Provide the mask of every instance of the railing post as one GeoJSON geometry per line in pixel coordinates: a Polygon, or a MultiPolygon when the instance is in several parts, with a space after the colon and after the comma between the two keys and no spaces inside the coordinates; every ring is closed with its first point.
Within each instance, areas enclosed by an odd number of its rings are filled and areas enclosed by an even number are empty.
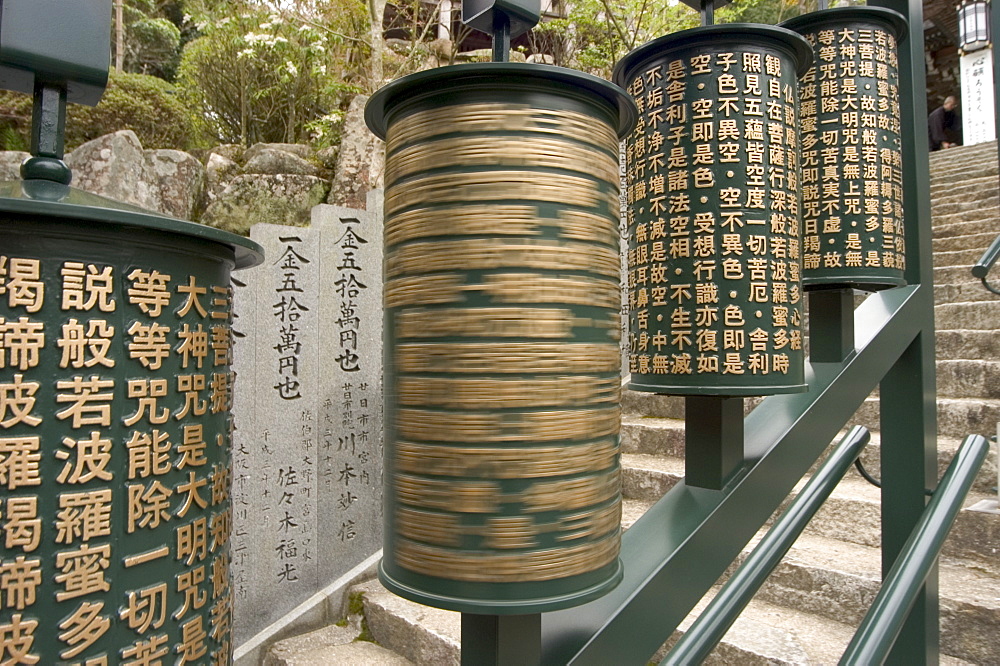
{"type": "MultiPolygon", "coordinates": [[[[874,0],[870,4],[895,9],[907,18],[909,33],[900,44],[899,61],[903,164],[903,177],[907,254],[906,281],[912,285],[919,284],[917,309],[922,320],[921,331],[914,339],[900,341],[908,347],[880,384],[881,407],[882,540],[883,576],[887,574],[924,510],[926,498],[924,490],[936,486],[936,389],[935,385],[932,230],[930,208],[929,167],[921,0],[874,0]]],[[[886,663],[912,665],[937,664],[939,644],[937,576],[936,570],[930,574],[886,663]]]]}
{"type": "Polygon", "coordinates": [[[855,349],[854,322],[854,297],[852,288],[810,291],[808,295],[809,319],[809,339],[810,361],[814,363],[842,363],[855,349]]]}
{"type": "Polygon", "coordinates": [[[541,614],[517,615],[482,615],[463,613],[461,628],[461,666],[538,666],[541,662],[541,614]]]}
{"type": "Polygon", "coordinates": [[[740,467],[744,461],[743,398],[708,396],[687,396],[685,400],[685,481],[687,485],[719,491],[740,467]]]}

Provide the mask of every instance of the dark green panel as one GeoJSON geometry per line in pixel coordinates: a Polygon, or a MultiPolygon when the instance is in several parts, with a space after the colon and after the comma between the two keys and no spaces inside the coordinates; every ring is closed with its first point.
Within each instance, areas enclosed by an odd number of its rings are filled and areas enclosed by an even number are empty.
{"type": "Polygon", "coordinates": [[[615,80],[632,94],[642,112],[635,132],[627,139],[628,271],[631,389],[660,393],[740,396],[803,391],[802,313],[796,74],[808,63],[808,44],[793,32],[772,26],[735,24],[697,28],[662,37],[630,53],[616,67],[615,80]]]}
{"type": "Polygon", "coordinates": [[[874,7],[843,7],[802,15],[781,24],[802,34],[814,46],[815,62],[800,82],[803,218],[803,283],[805,290],[851,287],[868,291],[903,285],[905,264],[902,145],[900,135],[899,68],[897,42],[906,33],[905,20],[896,11],[874,7]]]}
{"type": "Polygon", "coordinates": [[[381,579],[393,592],[425,604],[484,615],[519,615],[572,606],[601,595],[620,581],[619,356],[618,138],[634,119],[635,109],[621,90],[599,79],[559,68],[491,63],[438,69],[403,78],[374,95],[367,108],[369,126],[386,140],[385,254],[386,524],[381,579]]]}
{"type": "Polygon", "coordinates": [[[29,197],[0,198],[0,540],[0,624],[3,658],[15,663],[118,663],[154,654],[165,663],[229,663],[232,647],[230,639],[232,595],[229,572],[230,407],[233,378],[230,369],[231,271],[236,263],[236,246],[249,264],[261,260],[253,243],[228,234],[206,242],[198,226],[151,215],[79,205],[96,198],[64,192],[74,203],[32,201],[29,197]]]}

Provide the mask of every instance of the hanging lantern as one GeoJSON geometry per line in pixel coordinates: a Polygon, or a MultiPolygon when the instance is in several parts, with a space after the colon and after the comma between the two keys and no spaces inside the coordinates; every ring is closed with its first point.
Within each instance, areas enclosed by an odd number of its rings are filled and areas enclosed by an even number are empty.
{"type": "Polygon", "coordinates": [[[959,7],[959,48],[964,53],[970,53],[988,47],[990,43],[990,3],[983,0],[964,0],[959,7]]]}
{"type": "Polygon", "coordinates": [[[904,285],[905,255],[897,41],[905,35],[905,19],[895,11],[877,7],[843,7],[802,15],[781,24],[803,35],[811,43],[815,62],[800,82],[803,225],[803,289],[853,288],[871,291],[904,285]]]}
{"type": "Polygon", "coordinates": [[[432,606],[483,614],[522,614],[573,606],[604,593],[620,581],[619,545],[621,501],[618,454],[620,365],[619,338],[618,143],[634,122],[635,109],[623,91],[595,77],[556,67],[484,63],[442,68],[407,76],[376,92],[365,111],[369,127],[386,142],[385,251],[386,518],[385,555],[380,566],[381,581],[397,594],[432,606]]]}
{"type": "Polygon", "coordinates": [[[731,24],[697,28],[662,37],[631,52],[616,66],[614,80],[632,95],[641,111],[637,127],[627,140],[628,270],[631,387],[636,390],[670,394],[740,396],[804,391],[804,368],[801,321],[797,103],[796,79],[810,61],[809,45],[795,33],[775,26],[731,24]]]}

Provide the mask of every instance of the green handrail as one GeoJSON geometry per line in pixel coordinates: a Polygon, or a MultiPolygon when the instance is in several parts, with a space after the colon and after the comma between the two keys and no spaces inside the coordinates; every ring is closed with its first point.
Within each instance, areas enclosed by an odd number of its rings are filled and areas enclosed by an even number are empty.
{"type": "Polygon", "coordinates": [[[870,433],[863,426],[855,426],[841,441],[744,562],[729,579],[712,601],[661,662],[659,666],[683,666],[702,662],[717,644],[792,545],[870,440],[870,433]]]}
{"type": "Polygon", "coordinates": [[[972,275],[980,279],[986,289],[996,294],[1000,295],[1000,290],[990,285],[987,281],[988,274],[995,263],[1000,256],[1000,236],[998,236],[971,269],[972,275]]]}
{"type": "Polygon", "coordinates": [[[983,436],[971,435],[966,438],[944,475],[927,507],[885,579],[881,590],[869,610],[839,663],[843,666],[870,666],[884,663],[925,581],[932,569],[954,520],[989,449],[989,443],[983,436]]]}

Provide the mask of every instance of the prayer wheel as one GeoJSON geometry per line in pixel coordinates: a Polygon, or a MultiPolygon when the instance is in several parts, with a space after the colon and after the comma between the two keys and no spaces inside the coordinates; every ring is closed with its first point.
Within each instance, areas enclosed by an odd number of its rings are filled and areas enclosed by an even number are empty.
{"type": "Polygon", "coordinates": [[[801,308],[800,203],[798,175],[797,78],[811,63],[809,45],[801,36],[780,27],[748,24],[729,24],[696,28],[661,37],[627,54],[615,69],[614,80],[631,94],[641,114],[626,146],[630,389],[667,394],[742,396],[804,391],[801,308]]]}
{"type": "Polygon", "coordinates": [[[905,254],[897,42],[906,35],[906,20],[897,12],[881,7],[859,6],[823,10],[794,18],[781,24],[801,34],[812,44],[814,62],[800,83],[803,226],[802,276],[804,289],[854,288],[871,291],[904,285],[905,254]]]}
{"type": "Polygon", "coordinates": [[[369,128],[386,141],[385,247],[385,554],[380,566],[381,581],[396,594],[433,606],[481,614],[524,614],[574,606],[603,594],[620,581],[619,338],[618,144],[635,121],[635,107],[621,89],[595,77],[553,66],[483,63],[441,68],[404,77],[374,94],[365,111],[369,128]]]}
{"type": "MultiPolygon", "coordinates": [[[[0,567],[0,638],[5,664],[229,663],[232,654],[231,623],[233,595],[229,570],[230,505],[231,305],[230,271],[262,261],[257,244],[225,232],[161,216],[41,179],[0,185],[0,488],[0,535],[4,551],[0,567]]],[[[49,160],[50,172],[69,175],[61,162],[49,160]]]]}

